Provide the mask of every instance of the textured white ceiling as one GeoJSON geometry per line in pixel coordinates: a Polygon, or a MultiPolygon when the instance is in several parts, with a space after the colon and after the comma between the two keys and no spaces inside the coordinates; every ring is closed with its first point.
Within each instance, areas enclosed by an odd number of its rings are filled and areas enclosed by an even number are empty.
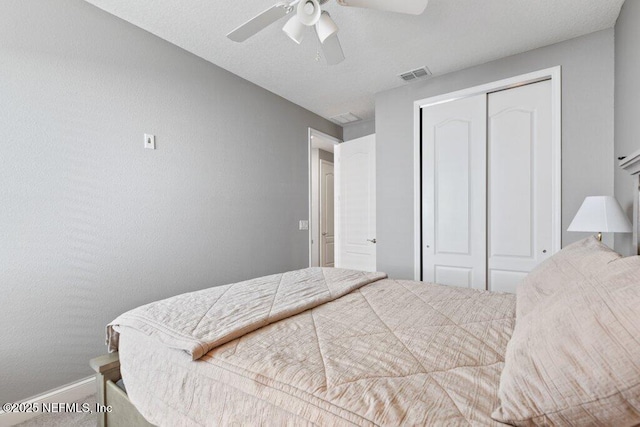
{"type": "Polygon", "coordinates": [[[286,18],[240,44],[228,40],[225,34],[273,4],[277,0],[244,0],[240,1],[204,0],[85,0],[90,3],[326,118],[350,111],[364,119],[374,118],[374,93],[406,84],[396,76],[402,72],[426,65],[436,76],[614,26],[624,0],[430,0],[424,15],[412,16],[339,6],[336,2],[330,0],[325,6],[340,29],[339,35],[346,58],[340,65],[328,67],[322,59],[316,61],[318,42],[310,29],[301,45],[294,44],[281,30],[286,18]]]}

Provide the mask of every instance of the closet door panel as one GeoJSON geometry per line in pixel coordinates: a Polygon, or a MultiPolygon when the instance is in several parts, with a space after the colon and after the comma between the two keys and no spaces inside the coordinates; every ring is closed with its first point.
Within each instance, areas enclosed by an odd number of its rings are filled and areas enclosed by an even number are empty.
{"type": "Polygon", "coordinates": [[[525,278],[527,274],[526,272],[505,270],[490,269],[489,278],[490,290],[496,292],[504,292],[515,293],[515,286],[525,278]]]}
{"type": "Polygon", "coordinates": [[[470,172],[469,167],[471,122],[460,120],[451,120],[434,127],[434,149],[435,165],[433,169],[435,185],[435,224],[434,249],[436,253],[469,255],[471,251],[470,244],[470,231],[469,214],[471,190],[470,185],[470,172]]]}
{"type": "Polygon", "coordinates": [[[439,265],[435,265],[434,268],[435,277],[433,282],[440,284],[446,284],[454,286],[472,287],[473,283],[473,268],[457,267],[439,265]]]}
{"type": "Polygon", "coordinates": [[[491,200],[489,207],[489,245],[491,257],[499,256],[529,258],[533,257],[533,220],[534,214],[533,185],[532,166],[535,117],[532,111],[515,109],[496,113],[490,120],[489,159],[489,196],[491,200]]]}
{"type": "Polygon", "coordinates": [[[514,292],[517,285],[536,265],[551,255],[553,212],[552,170],[551,91],[551,81],[545,81],[489,94],[488,99],[488,237],[488,277],[490,290],[514,292]]]}
{"type": "Polygon", "coordinates": [[[422,230],[423,280],[448,285],[485,289],[486,285],[486,94],[422,108],[422,230]]]}

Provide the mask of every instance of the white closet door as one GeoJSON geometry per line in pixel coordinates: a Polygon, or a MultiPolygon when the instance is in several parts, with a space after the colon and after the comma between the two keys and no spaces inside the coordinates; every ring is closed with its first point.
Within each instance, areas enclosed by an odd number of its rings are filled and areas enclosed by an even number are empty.
{"type": "Polygon", "coordinates": [[[488,274],[489,290],[513,292],[520,281],[538,264],[552,254],[552,229],[554,210],[552,180],[553,174],[551,80],[489,94],[488,107],[488,274]]]}
{"type": "Polygon", "coordinates": [[[486,94],[422,108],[422,114],[422,228],[423,280],[441,284],[486,289],[486,94]]]}

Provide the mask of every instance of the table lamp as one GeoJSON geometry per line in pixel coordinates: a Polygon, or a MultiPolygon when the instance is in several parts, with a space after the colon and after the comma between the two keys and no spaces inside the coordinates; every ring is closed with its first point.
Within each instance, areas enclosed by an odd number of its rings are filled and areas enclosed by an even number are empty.
{"type": "Polygon", "coordinates": [[[632,226],[620,205],[614,197],[608,196],[592,196],[586,198],[569,226],[568,231],[583,232],[597,232],[599,241],[602,241],[602,232],[612,232],[627,233],[632,232],[632,226]]]}

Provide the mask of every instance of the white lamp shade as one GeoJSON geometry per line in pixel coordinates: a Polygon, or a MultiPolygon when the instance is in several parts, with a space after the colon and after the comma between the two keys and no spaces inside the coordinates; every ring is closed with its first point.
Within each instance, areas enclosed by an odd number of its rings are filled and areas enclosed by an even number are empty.
{"type": "Polygon", "coordinates": [[[337,26],[330,16],[328,12],[323,11],[318,22],[317,22],[315,26],[318,37],[321,43],[323,43],[329,37],[337,33],[339,31],[337,26]]]}
{"type": "Polygon", "coordinates": [[[298,4],[297,8],[296,15],[301,23],[307,26],[312,26],[316,24],[320,18],[321,14],[321,8],[319,2],[316,0],[301,0],[298,4]]]}
{"type": "Polygon", "coordinates": [[[296,15],[292,16],[284,26],[283,31],[294,41],[299,44],[303,41],[304,33],[307,27],[301,23],[296,15]]]}
{"type": "Polygon", "coordinates": [[[567,231],[592,232],[616,232],[625,233],[632,232],[632,226],[620,205],[614,197],[608,196],[594,196],[586,198],[570,225],[567,231]]]}

